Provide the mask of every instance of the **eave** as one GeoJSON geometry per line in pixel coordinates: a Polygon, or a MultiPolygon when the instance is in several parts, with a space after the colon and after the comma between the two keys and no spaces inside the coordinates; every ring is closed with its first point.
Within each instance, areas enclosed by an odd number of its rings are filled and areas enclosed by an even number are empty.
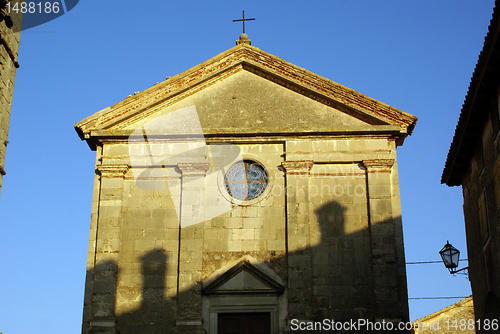
{"type": "MultiPolygon", "coordinates": [[[[305,128],[301,129],[293,128],[260,128],[256,131],[250,128],[246,129],[218,128],[210,129],[206,129],[203,135],[203,139],[208,143],[222,141],[229,139],[248,142],[257,141],[267,141],[280,142],[290,138],[296,139],[301,138],[332,137],[330,138],[359,136],[375,138],[391,138],[396,141],[396,145],[401,145],[407,134],[401,132],[399,127],[391,125],[381,125],[377,126],[363,127],[348,130],[344,128],[336,127],[329,127],[305,128]]],[[[97,130],[85,135],[84,137],[92,151],[103,142],[118,141],[133,141],[137,139],[143,140],[142,136],[137,137],[133,130],[97,130]]],[[[160,139],[169,140],[177,140],[181,139],[192,140],[199,140],[199,134],[177,133],[170,131],[168,135],[161,131],[150,130],[148,133],[148,140],[160,139]]]]}
{"type": "Polygon", "coordinates": [[[500,35],[500,14],[498,8],[495,6],[492,19],[485,40],[482,51],[481,50],[461,112],[452,143],[451,144],[441,179],[441,183],[445,183],[449,186],[457,186],[461,185],[463,176],[470,167],[470,162],[483,131],[484,126],[487,120],[492,96],[496,96],[500,73],[500,45],[499,41],[500,35]]]}

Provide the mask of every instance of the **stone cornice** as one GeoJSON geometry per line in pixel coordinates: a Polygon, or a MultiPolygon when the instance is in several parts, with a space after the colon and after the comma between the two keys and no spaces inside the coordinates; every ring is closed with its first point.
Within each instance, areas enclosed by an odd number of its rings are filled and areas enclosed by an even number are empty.
{"type": "Polygon", "coordinates": [[[129,170],[130,166],[125,164],[122,164],[118,165],[97,165],[96,167],[96,171],[102,176],[100,177],[111,178],[123,178],[128,170],[129,170]]]}
{"type": "Polygon", "coordinates": [[[188,177],[201,176],[205,176],[207,171],[209,170],[210,164],[208,163],[179,163],[177,166],[181,172],[183,177],[188,176],[188,177]]]}
{"type": "Polygon", "coordinates": [[[314,163],[310,160],[304,160],[302,161],[284,161],[283,160],[282,165],[285,170],[286,174],[290,175],[305,174],[309,174],[310,171],[314,163]]]}
{"type": "Polygon", "coordinates": [[[390,172],[392,167],[394,163],[394,159],[372,159],[370,160],[363,160],[362,162],[365,167],[366,168],[368,173],[386,172],[390,172]]]}
{"type": "MultiPolygon", "coordinates": [[[[371,126],[367,125],[347,129],[339,126],[307,127],[297,127],[293,128],[279,127],[240,128],[236,129],[232,128],[203,128],[203,134],[206,138],[224,136],[252,136],[256,134],[263,134],[275,137],[296,136],[300,135],[305,136],[350,136],[348,137],[357,136],[395,136],[400,134],[399,130],[396,126],[390,125],[383,125],[371,126]]],[[[100,137],[101,140],[126,138],[128,140],[142,139],[144,138],[133,134],[135,130],[106,130],[92,131],[89,135],[93,137],[100,137]]],[[[154,130],[148,131],[148,139],[165,138],[184,139],[188,140],[196,138],[192,133],[188,133],[184,130],[176,132],[170,129],[168,134],[163,130],[154,130]]]]}

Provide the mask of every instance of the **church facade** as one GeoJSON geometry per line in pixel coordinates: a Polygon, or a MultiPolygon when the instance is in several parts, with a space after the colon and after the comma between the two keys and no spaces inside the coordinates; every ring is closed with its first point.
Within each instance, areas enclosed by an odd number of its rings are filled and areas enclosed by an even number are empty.
{"type": "Polygon", "coordinates": [[[239,45],[195,67],[101,111],[74,125],[78,134],[97,153],[84,306],[83,333],[244,333],[282,333],[297,332],[311,324],[330,320],[407,321],[409,317],[396,151],[417,124],[415,117],[291,64],[246,43],[239,45]]]}

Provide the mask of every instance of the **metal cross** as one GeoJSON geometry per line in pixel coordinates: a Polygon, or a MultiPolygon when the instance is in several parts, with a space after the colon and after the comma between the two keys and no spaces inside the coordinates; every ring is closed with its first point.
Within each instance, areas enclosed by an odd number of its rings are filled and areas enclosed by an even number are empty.
{"type": "Polygon", "coordinates": [[[243,12],[243,17],[242,19],[234,20],[233,21],[233,22],[237,22],[242,21],[243,23],[243,33],[245,33],[245,21],[255,20],[255,18],[245,19],[244,14],[244,9],[243,12]]]}

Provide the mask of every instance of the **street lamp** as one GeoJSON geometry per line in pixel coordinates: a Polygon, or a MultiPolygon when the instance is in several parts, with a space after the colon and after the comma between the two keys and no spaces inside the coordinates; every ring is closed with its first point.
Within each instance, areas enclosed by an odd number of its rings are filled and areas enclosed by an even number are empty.
{"type": "Polygon", "coordinates": [[[461,273],[468,277],[468,266],[461,269],[455,269],[458,267],[460,251],[454,247],[447,241],[446,245],[442,248],[439,252],[444,263],[446,268],[448,269],[450,273],[454,275],[457,273],[464,271],[466,272],[461,273]]]}

